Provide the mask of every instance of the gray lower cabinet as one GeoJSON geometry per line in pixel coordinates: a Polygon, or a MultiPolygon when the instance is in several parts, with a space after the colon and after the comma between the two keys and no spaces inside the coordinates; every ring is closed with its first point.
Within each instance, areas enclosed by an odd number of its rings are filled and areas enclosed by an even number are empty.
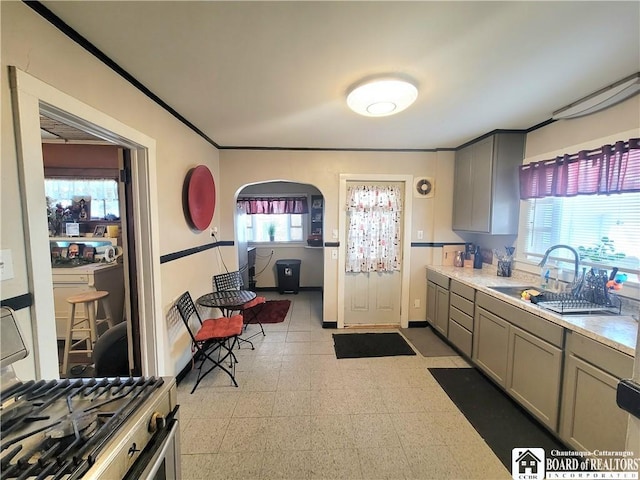
{"type": "Polygon", "coordinates": [[[473,331],[473,324],[475,291],[473,288],[452,279],[450,284],[449,305],[448,340],[464,354],[468,357],[472,357],[473,331]]]}
{"type": "Polygon", "coordinates": [[[619,379],[631,377],[633,368],[633,358],[572,331],[568,336],[564,372],[564,379],[561,412],[560,437],[570,446],[578,450],[591,451],[597,450],[624,451],[627,431],[628,414],[616,405],[616,390],[619,379]]]}
{"type": "Polygon", "coordinates": [[[554,431],[558,429],[559,406],[563,357],[563,350],[517,327],[510,325],[508,362],[507,363],[506,389],[517,401],[549,428],[554,431]]]}
{"type": "Polygon", "coordinates": [[[509,323],[496,315],[482,308],[476,307],[473,343],[473,353],[472,358],[478,366],[488,375],[500,385],[504,387],[506,382],[509,340],[509,323]]]}
{"type": "Polygon", "coordinates": [[[446,337],[448,333],[449,309],[449,278],[436,272],[429,270],[427,272],[427,321],[438,331],[446,337]]]}
{"type": "Polygon", "coordinates": [[[563,329],[537,316],[530,314],[478,291],[473,336],[473,362],[517,401],[551,430],[557,433],[558,429],[559,408],[563,361],[563,329]]]}

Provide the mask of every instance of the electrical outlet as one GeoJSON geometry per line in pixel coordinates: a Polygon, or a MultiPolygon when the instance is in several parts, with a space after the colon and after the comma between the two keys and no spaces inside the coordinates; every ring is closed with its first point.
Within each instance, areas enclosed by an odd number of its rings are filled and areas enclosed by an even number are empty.
{"type": "Polygon", "coordinates": [[[274,251],[272,248],[270,254],[273,255],[274,255],[274,251]]]}
{"type": "Polygon", "coordinates": [[[424,234],[423,230],[418,230],[417,233],[417,238],[418,240],[422,240],[424,238],[424,234]]]}
{"type": "Polygon", "coordinates": [[[420,308],[420,303],[421,305],[420,299],[415,299],[414,302],[414,308],[420,308]]]}

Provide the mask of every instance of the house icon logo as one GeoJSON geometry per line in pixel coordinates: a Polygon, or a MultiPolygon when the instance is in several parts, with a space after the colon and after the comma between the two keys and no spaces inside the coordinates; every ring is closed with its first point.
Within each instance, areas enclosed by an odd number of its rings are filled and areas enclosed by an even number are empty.
{"type": "Polygon", "coordinates": [[[543,480],[545,477],[545,451],[541,448],[514,448],[512,451],[512,478],[515,480],[543,480]]]}

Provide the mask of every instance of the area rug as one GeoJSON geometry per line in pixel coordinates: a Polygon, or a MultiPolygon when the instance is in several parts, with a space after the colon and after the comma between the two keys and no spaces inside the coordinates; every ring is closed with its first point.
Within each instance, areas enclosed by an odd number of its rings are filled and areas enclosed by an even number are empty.
{"type": "Polygon", "coordinates": [[[289,300],[269,300],[261,308],[257,316],[258,321],[263,324],[275,323],[279,323],[284,321],[290,307],[291,301],[289,300]]]}
{"type": "Polygon", "coordinates": [[[475,368],[429,368],[430,372],[447,394],[510,472],[512,465],[512,448],[529,447],[544,448],[547,453],[553,450],[569,450],[537,421],[475,368]]]}
{"type": "Polygon", "coordinates": [[[435,357],[458,356],[457,352],[445,342],[433,331],[432,327],[425,327],[400,329],[401,332],[424,357],[435,357]]]}
{"type": "Polygon", "coordinates": [[[345,358],[379,357],[405,355],[417,355],[411,347],[399,333],[355,333],[353,334],[333,334],[335,352],[338,359],[345,358]]]}

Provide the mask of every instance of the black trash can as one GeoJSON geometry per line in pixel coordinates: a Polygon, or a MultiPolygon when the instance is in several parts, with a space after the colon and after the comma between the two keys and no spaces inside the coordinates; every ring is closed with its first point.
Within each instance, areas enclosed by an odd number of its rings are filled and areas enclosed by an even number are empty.
{"type": "Polygon", "coordinates": [[[291,293],[298,294],[299,290],[300,276],[300,270],[301,260],[297,259],[282,259],[276,261],[277,273],[277,287],[280,294],[287,293],[291,293]]]}

